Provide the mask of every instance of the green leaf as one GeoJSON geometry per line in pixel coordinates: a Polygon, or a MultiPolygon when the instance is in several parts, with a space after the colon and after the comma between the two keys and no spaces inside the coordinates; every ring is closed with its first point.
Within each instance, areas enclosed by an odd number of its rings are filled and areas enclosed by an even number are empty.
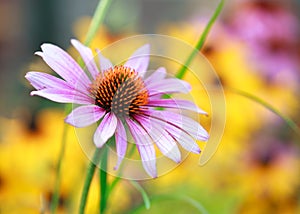
{"type": "Polygon", "coordinates": [[[210,19],[199,39],[195,46],[194,50],[192,52],[189,56],[186,61],[179,70],[176,75],[177,78],[182,79],[187,70],[188,67],[194,58],[203,46],[205,42],[209,32],[211,28],[221,12],[224,4],[224,0],[221,0],[216,9],[214,13],[210,19]]]}
{"type": "Polygon", "coordinates": [[[300,136],[300,130],[297,124],[289,117],[285,115],[278,110],[270,104],[258,97],[254,95],[244,91],[238,89],[230,88],[229,89],[230,91],[234,93],[249,99],[263,106],[269,110],[274,113],[278,116],[283,120],[284,120],[287,125],[298,134],[299,138],[300,136]]]}

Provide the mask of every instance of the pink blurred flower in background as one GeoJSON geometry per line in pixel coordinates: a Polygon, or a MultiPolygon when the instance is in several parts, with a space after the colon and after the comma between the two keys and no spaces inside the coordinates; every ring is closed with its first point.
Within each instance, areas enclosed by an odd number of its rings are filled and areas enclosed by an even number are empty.
{"type": "Polygon", "coordinates": [[[262,76],[265,76],[267,80],[286,83],[291,81],[295,82],[299,81],[300,56],[299,55],[299,22],[296,16],[288,8],[284,7],[279,2],[258,0],[250,1],[241,1],[233,7],[232,11],[227,15],[226,22],[231,33],[244,41],[249,48],[249,58],[252,62],[253,65],[262,76]]]}

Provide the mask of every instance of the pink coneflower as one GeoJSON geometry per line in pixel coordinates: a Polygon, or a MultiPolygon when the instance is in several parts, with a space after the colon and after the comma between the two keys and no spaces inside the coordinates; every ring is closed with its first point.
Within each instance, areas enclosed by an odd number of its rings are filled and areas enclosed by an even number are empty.
{"type": "Polygon", "coordinates": [[[160,67],[148,77],[144,78],[149,63],[150,45],[145,45],[135,51],[125,64],[113,66],[111,62],[98,51],[100,66],[100,71],[96,64],[91,50],[75,39],[70,41],[80,54],[90,74],[86,74],[70,55],[60,48],[51,44],[45,44],[41,45],[42,52],[35,52],[63,79],[44,73],[30,71],[25,76],[36,90],[31,92],[31,95],[37,95],[59,103],[72,103],[81,105],[73,110],[64,121],[76,127],[84,127],[101,120],[94,134],[94,142],[97,148],[101,147],[115,134],[117,158],[116,170],[125,156],[127,148],[127,142],[126,129],[129,129],[140,154],[143,166],[147,173],[153,177],[157,177],[155,146],[166,156],[177,163],[181,161],[181,155],[176,143],[178,143],[186,150],[196,153],[201,153],[195,140],[207,141],[208,134],[199,123],[188,117],[166,109],[184,109],[206,114],[194,104],[188,100],[168,99],[162,99],[162,94],[181,93],[188,93],[191,87],[187,82],[174,78],[166,78],[166,68],[160,67]],[[165,110],[158,110],[159,106],[165,110]]]}
{"type": "Polygon", "coordinates": [[[300,28],[299,21],[297,18],[287,6],[289,5],[289,1],[284,1],[246,0],[238,3],[227,19],[227,24],[231,32],[240,39],[250,48],[249,55],[249,60],[253,62],[260,75],[262,74],[266,79],[272,82],[280,82],[289,84],[296,82],[298,85],[299,77],[299,38],[300,28]]]}

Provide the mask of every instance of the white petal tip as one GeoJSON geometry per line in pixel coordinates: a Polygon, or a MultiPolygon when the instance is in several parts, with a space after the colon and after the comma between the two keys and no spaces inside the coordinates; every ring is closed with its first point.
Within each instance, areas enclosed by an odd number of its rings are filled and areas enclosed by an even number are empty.
{"type": "Polygon", "coordinates": [[[100,148],[104,145],[99,143],[100,142],[94,142],[96,147],[99,148],[100,148]]]}
{"type": "Polygon", "coordinates": [[[74,126],[74,125],[71,120],[71,119],[67,117],[67,118],[64,119],[64,122],[75,127],[77,126],[74,126]]]}
{"type": "Polygon", "coordinates": [[[71,39],[70,41],[72,45],[76,48],[76,46],[80,46],[79,45],[83,46],[83,45],[79,40],[75,39],[71,39]]]}
{"type": "Polygon", "coordinates": [[[120,164],[118,163],[117,165],[113,167],[114,172],[115,171],[119,170],[120,164]]]}
{"type": "Polygon", "coordinates": [[[197,113],[207,116],[208,116],[208,113],[197,107],[197,113]]]}
{"type": "Polygon", "coordinates": [[[76,39],[73,38],[70,40],[71,44],[80,42],[76,39]]]}
{"type": "Polygon", "coordinates": [[[158,177],[157,173],[155,172],[153,172],[149,173],[148,171],[148,175],[152,178],[154,178],[154,179],[158,177]]]}
{"type": "Polygon", "coordinates": [[[144,54],[149,54],[150,50],[150,44],[146,44],[144,45],[138,49],[142,51],[140,52],[144,54]]]}
{"type": "Polygon", "coordinates": [[[105,142],[100,139],[100,140],[95,138],[95,136],[93,140],[94,140],[94,143],[97,148],[100,148],[105,144],[106,140],[105,142]]]}
{"type": "Polygon", "coordinates": [[[204,130],[205,131],[201,130],[201,134],[197,135],[197,139],[201,141],[206,142],[209,140],[209,134],[204,130]]]}
{"type": "Polygon", "coordinates": [[[39,51],[37,51],[33,54],[41,57],[43,57],[43,52],[39,51]]]}
{"type": "Polygon", "coordinates": [[[113,170],[117,171],[119,169],[121,162],[122,161],[118,161],[114,167],[113,166],[113,170]]]}
{"type": "Polygon", "coordinates": [[[158,177],[156,169],[155,171],[151,170],[151,173],[148,169],[147,173],[148,173],[150,177],[155,178],[157,178],[158,177]]]}
{"type": "Polygon", "coordinates": [[[30,91],[30,96],[32,96],[36,95],[37,91],[32,91],[31,93],[30,91]]]}
{"type": "Polygon", "coordinates": [[[104,140],[103,142],[103,138],[102,140],[100,136],[100,140],[94,138],[94,143],[97,148],[102,148],[103,146],[107,141],[108,140],[104,140]]]}
{"type": "Polygon", "coordinates": [[[24,77],[28,80],[29,76],[30,78],[30,73],[28,72],[27,72],[24,77]]]}
{"type": "Polygon", "coordinates": [[[175,160],[175,163],[178,164],[181,162],[181,159],[177,160],[175,160]]]}
{"type": "Polygon", "coordinates": [[[192,88],[191,85],[188,83],[186,83],[185,86],[189,92],[192,88]]]}
{"type": "Polygon", "coordinates": [[[150,44],[146,44],[145,43],[144,48],[149,50],[150,52],[150,44]]]}
{"type": "Polygon", "coordinates": [[[202,151],[198,148],[197,148],[192,151],[192,152],[196,154],[200,154],[201,152],[202,151]]]}
{"type": "Polygon", "coordinates": [[[41,45],[41,49],[44,51],[46,50],[44,49],[50,48],[54,46],[56,45],[54,45],[49,43],[45,43],[41,45]]]}

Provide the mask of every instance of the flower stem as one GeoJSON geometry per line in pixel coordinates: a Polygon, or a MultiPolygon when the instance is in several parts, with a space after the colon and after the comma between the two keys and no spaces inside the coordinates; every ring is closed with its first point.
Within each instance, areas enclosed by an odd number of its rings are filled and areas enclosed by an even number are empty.
{"type": "Polygon", "coordinates": [[[216,9],[214,13],[210,19],[199,39],[194,48],[194,49],[187,59],[186,61],[179,70],[176,75],[177,78],[182,79],[187,70],[188,67],[194,58],[203,46],[206,40],[208,34],[211,28],[222,10],[224,4],[224,0],[221,0],[216,9]]]}
{"type": "Polygon", "coordinates": [[[104,213],[104,212],[106,208],[108,195],[107,194],[107,175],[106,170],[107,172],[107,166],[108,152],[107,148],[104,148],[103,150],[100,169],[100,177],[99,175],[100,181],[100,194],[101,192],[100,199],[100,213],[104,213]]]}
{"type": "Polygon", "coordinates": [[[249,99],[257,103],[258,103],[278,116],[296,133],[299,138],[300,136],[300,130],[297,124],[289,117],[280,112],[280,111],[264,100],[252,94],[245,91],[240,90],[235,88],[226,88],[233,93],[234,93],[249,99]]]}
{"type": "Polygon", "coordinates": [[[97,148],[95,151],[94,155],[90,163],[89,164],[85,181],[81,197],[80,205],[79,209],[79,213],[82,214],[84,213],[85,208],[87,200],[87,198],[90,186],[93,176],[95,172],[96,163],[99,163],[99,161],[101,154],[102,153],[100,148],[97,148]]]}
{"type": "MultiPolygon", "coordinates": [[[[59,197],[59,193],[61,178],[61,168],[62,162],[65,152],[66,143],[67,139],[68,125],[64,125],[60,151],[56,170],[56,177],[53,195],[50,206],[50,210],[52,214],[56,213],[57,207],[58,207],[59,197]]],[[[101,0],[99,2],[95,12],[90,26],[88,32],[86,36],[85,45],[89,46],[91,42],[95,36],[97,31],[99,27],[102,23],[106,14],[108,7],[112,0],[101,0]]],[[[66,105],[65,109],[65,113],[70,111],[70,105],[66,105]]],[[[92,168],[90,163],[90,170],[92,170],[93,166],[92,168]]],[[[85,206],[85,202],[84,204],[83,206],[85,206]]],[[[83,208],[84,211],[84,207],[83,208]]]]}
{"type": "Polygon", "coordinates": [[[107,12],[110,4],[112,0],[100,0],[97,7],[92,20],[88,31],[86,37],[84,44],[87,46],[89,46],[96,34],[98,29],[102,23],[107,12]]]}
{"type": "MultiPolygon", "coordinates": [[[[119,172],[117,176],[115,178],[111,183],[110,187],[107,192],[107,196],[110,192],[112,192],[115,187],[121,179],[121,178],[123,167],[124,162],[122,162],[119,168],[119,172]]],[[[131,157],[132,156],[134,152],[136,147],[135,147],[133,143],[132,146],[129,151],[128,153],[128,157],[131,157]]]]}
{"type": "MultiPolygon", "coordinates": [[[[54,187],[53,195],[50,206],[50,210],[52,214],[56,213],[59,201],[59,195],[61,179],[61,170],[62,162],[65,152],[66,145],[67,139],[68,125],[64,123],[62,138],[61,142],[61,146],[58,159],[56,170],[56,175],[54,187]]],[[[69,105],[66,105],[65,110],[66,113],[69,112],[69,105]]]]}

